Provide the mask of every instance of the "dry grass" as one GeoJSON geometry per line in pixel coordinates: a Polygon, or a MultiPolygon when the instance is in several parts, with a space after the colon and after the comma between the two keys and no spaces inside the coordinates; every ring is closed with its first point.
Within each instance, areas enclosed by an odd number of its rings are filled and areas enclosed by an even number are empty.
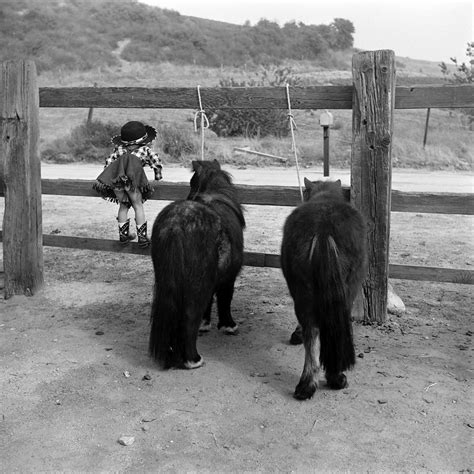
{"type": "MultiPolygon", "coordinates": [[[[427,147],[423,148],[426,110],[396,110],[394,116],[394,136],[392,158],[394,167],[472,170],[474,139],[465,115],[458,111],[432,109],[428,133],[427,147]]],[[[38,78],[39,85],[53,87],[96,86],[183,87],[193,87],[199,85],[209,87],[217,86],[221,78],[242,78],[252,73],[244,68],[213,69],[189,66],[178,66],[166,63],[157,65],[133,64],[125,63],[118,69],[106,68],[85,73],[59,74],[46,74],[38,78]]],[[[293,164],[294,155],[290,136],[284,139],[266,138],[261,140],[240,138],[222,140],[209,130],[205,133],[206,156],[219,158],[226,163],[262,166],[282,164],[278,161],[252,155],[236,154],[233,148],[242,147],[286,158],[293,164]]],[[[138,119],[154,125],[165,124],[182,129],[184,133],[193,133],[194,110],[128,109],[94,109],[94,119],[121,124],[129,120],[138,119]]],[[[297,126],[296,141],[298,156],[303,166],[321,165],[323,159],[323,136],[319,121],[319,111],[294,111],[297,126]]],[[[65,136],[75,127],[84,122],[88,114],[88,109],[51,109],[41,108],[40,113],[41,140],[40,145],[42,149],[56,138],[65,136]]],[[[330,131],[330,161],[332,166],[345,167],[349,165],[351,153],[352,127],[351,110],[332,110],[336,124],[330,131]]],[[[294,72],[308,84],[325,84],[350,80],[350,70],[331,71],[306,63],[295,65],[294,72]]],[[[424,68],[433,73],[431,63],[423,64],[401,59],[407,63],[400,74],[423,74],[424,68]]],[[[185,163],[195,159],[195,155],[182,158],[185,163]]],[[[165,162],[171,161],[170,157],[163,156],[165,162]]],[[[200,151],[200,136],[195,136],[199,143],[200,151]]],[[[438,78],[432,82],[441,82],[438,78]]]]}

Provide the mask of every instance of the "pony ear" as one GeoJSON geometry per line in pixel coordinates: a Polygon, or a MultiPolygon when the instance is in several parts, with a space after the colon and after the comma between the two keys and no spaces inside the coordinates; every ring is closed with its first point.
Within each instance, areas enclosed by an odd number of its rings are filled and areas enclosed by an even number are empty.
{"type": "Polygon", "coordinates": [[[200,161],[194,160],[192,162],[192,168],[194,172],[199,172],[202,168],[202,163],[201,165],[200,161]]]}
{"type": "Polygon", "coordinates": [[[221,167],[219,162],[216,158],[215,160],[214,158],[213,163],[216,166],[214,166],[217,170],[221,170],[221,167]]]}
{"type": "Polygon", "coordinates": [[[307,189],[311,189],[313,184],[310,180],[305,177],[304,180],[304,184],[306,188],[307,189]]]}
{"type": "Polygon", "coordinates": [[[335,185],[336,184],[342,187],[342,183],[340,179],[339,179],[335,181],[335,185]]]}

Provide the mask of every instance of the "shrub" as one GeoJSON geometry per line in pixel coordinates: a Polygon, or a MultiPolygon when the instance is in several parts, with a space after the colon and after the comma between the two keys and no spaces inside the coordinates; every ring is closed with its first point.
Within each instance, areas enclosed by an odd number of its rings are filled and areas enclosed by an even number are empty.
{"type": "Polygon", "coordinates": [[[287,120],[287,112],[279,109],[261,109],[241,110],[237,109],[229,110],[222,109],[212,113],[209,128],[220,137],[226,137],[243,136],[248,138],[263,137],[270,135],[278,137],[284,137],[288,135],[289,130],[287,120]]]}
{"type": "MultiPolygon", "coordinates": [[[[224,137],[243,136],[248,138],[261,137],[272,135],[278,137],[283,137],[288,135],[289,131],[287,114],[287,110],[277,109],[253,109],[241,110],[211,109],[209,112],[209,128],[219,136],[224,137]]],[[[241,81],[237,81],[232,78],[221,79],[219,83],[220,87],[252,87],[275,86],[282,86],[286,84],[295,85],[299,83],[300,79],[292,76],[292,69],[287,67],[279,67],[272,69],[265,67],[257,74],[255,78],[241,81]]]]}
{"type": "MultiPolygon", "coordinates": [[[[94,120],[89,123],[85,122],[73,129],[68,136],[56,139],[43,150],[41,154],[43,160],[57,163],[88,162],[104,161],[112,150],[111,138],[119,132],[121,126],[111,122],[102,122],[98,120],[94,120]]],[[[159,135],[158,143],[164,153],[176,161],[188,154],[196,153],[198,149],[198,139],[191,133],[169,125],[164,125],[157,130],[159,135]]]]}
{"type": "Polygon", "coordinates": [[[44,161],[61,162],[61,163],[82,161],[89,162],[103,161],[111,151],[111,137],[116,134],[119,127],[116,123],[108,122],[104,123],[98,120],[94,120],[89,123],[85,122],[74,128],[68,136],[59,138],[54,141],[42,151],[41,156],[44,161]]]}
{"type": "Polygon", "coordinates": [[[177,160],[181,159],[184,155],[196,153],[198,149],[197,138],[190,132],[181,130],[174,126],[164,125],[158,128],[159,140],[162,151],[173,159],[177,160]]]}

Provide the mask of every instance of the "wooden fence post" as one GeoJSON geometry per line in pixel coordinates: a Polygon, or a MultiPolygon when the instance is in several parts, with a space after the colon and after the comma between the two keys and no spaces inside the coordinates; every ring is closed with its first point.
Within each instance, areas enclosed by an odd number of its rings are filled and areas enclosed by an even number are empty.
{"type": "Polygon", "coordinates": [[[44,283],[43,268],[41,191],[41,167],[38,147],[39,141],[39,91],[36,80],[36,68],[33,61],[7,61],[2,63],[0,82],[0,176],[4,182],[5,206],[3,224],[3,247],[5,282],[5,299],[17,294],[31,295],[41,289],[44,283]]]}
{"type": "Polygon", "coordinates": [[[424,134],[423,143],[423,148],[425,148],[426,147],[428,131],[430,115],[430,108],[427,108],[427,112],[426,117],[424,134]]]}
{"type": "Polygon", "coordinates": [[[369,264],[368,275],[363,287],[363,317],[366,322],[384,322],[386,318],[388,282],[391,196],[391,157],[393,112],[395,100],[395,81],[394,52],[389,50],[361,52],[353,56],[352,69],[354,89],[353,96],[353,134],[351,168],[351,200],[362,213],[366,220],[368,231],[369,264]]]}

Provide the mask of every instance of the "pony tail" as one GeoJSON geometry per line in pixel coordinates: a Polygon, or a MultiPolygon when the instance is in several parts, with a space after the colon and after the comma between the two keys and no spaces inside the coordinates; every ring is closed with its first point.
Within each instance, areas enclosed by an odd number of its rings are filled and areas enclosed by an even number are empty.
{"type": "Polygon", "coordinates": [[[352,367],[355,363],[355,352],[352,335],[351,310],[348,306],[344,280],[345,271],[343,258],[340,254],[335,241],[332,236],[315,236],[312,244],[310,257],[312,261],[313,277],[313,282],[317,296],[315,312],[316,323],[320,330],[320,362],[328,374],[338,374],[352,367]]]}
{"type": "Polygon", "coordinates": [[[156,294],[157,290],[155,287],[155,294],[153,303],[151,317],[151,328],[149,342],[149,354],[164,370],[172,367],[177,356],[175,352],[177,343],[176,336],[178,329],[177,321],[176,317],[179,313],[176,308],[169,304],[170,300],[161,298],[156,294]]]}
{"type": "Polygon", "coordinates": [[[184,343],[181,336],[182,332],[180,329],[185,323],[179,319],[183,316],[181,297],[182,288],[174,288],[177,282],[183,281],[183,275],[175,274],[178,268],[185,268],[181,263],[183,259],[183,250],[179,243],[175,243],[170,246],[158,247],[167,249],[168,259],[159,254],[154,257],[155,276],[154,295],[150,320],[151,324],[149,343],[149,354],[163,369],[167,369],[178,364],[182,361],[184,343]],[[173,262],[177,265],[166,265],[166,262],[173,262]]]}

